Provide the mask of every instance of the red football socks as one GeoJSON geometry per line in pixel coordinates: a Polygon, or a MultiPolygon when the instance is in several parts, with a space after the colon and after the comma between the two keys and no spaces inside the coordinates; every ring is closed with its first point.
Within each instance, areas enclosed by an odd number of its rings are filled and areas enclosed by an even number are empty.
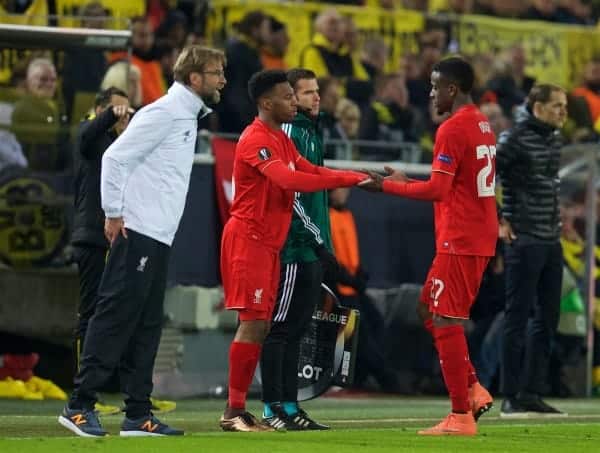
{"type": "Polygon", "coordinates": [[[470,358],[468,358],[468,387],[470,387],[479,381],[477,377],[476,372],[470,360],[470,358]]]}
{"type": "Polygon", "coordinates": [[[261,345],[256,343],[242,343],[233,341],[231,344],[229,354],[229,386],[228,407],[238,409],[245,409],[245,405],[248,389],[252,381],[260,355],[261,345]]]}
{"type": "MultiPolygon", "coordinates": [[[[474,384],[478,382],[478,378],[477,377],[476,372],[469,358],[468,361],[468,387],[470,387],[474,384]]],[[[434,346],[437,348],[434,332],[435,327],[433,325],[433,320],[430,318],[424,321],[424,326],[427,331],[431,334],[434,340],[434,346]]]]}
{"type": "Polygon", "coordinates": [[[468,350],[463,325],[453,325],[445,327],[435,327],[434,332],[441,366],[445,382],[452,404],[452,412],[459,413],[465,413],[469,412],[470,408],[468,397],[468,379],[469,367],[468,350]]]}

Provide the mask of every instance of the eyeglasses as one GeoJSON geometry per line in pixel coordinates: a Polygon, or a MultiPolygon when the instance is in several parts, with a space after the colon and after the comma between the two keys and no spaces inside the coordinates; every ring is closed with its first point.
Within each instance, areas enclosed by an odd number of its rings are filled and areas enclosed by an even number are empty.
{"type": "Polygon", "coordinates": [[[202,71],[202,74],[209,74],[214,75],[219,77],[223,77],[225,76],[225,72],[222,70],[215,70],[211,71],[202,71]]]}

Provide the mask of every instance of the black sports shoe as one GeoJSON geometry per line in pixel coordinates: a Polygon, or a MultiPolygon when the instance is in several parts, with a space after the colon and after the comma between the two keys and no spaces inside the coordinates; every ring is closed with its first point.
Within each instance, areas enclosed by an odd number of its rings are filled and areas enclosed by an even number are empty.
{"type": "Polygon", "coordinates": [[[329,430],[330,428],[329,426],[317,422],[310,418],[306,412],[302,409],[298,407],[298,411],[296,414],[289,416],[295,425],[301,430],[329,430]]]}
{"type": "Polygon", "coordinates": [[[544,402],[539,396],[536,396],[532,398],[523,399],[519,399],[520,405],[525,408],[528,412],[532,413],[536,416],[552,417],[556,417],[567,416],[567,414],[544,402]]]}
{"type": "Polygon", "coordinates": [[[172,428],[161,421],[152,414],[136,419],[132,419],[125,417],[121,427],[120,436],[127,437],[160,436],[179,436],[184,434],[184,431],[172,428]]]}
{"type": "Polygon", "coordinates": [[[266,424],[274,429],[280,431],[291,430],[301,430],[302,428],[297,425],[293,422],[291,417],[288,415],[280,404],[273,403],[268,405],[269,406],[273,415],[266,418],[263,413],[262,423],[266,424]]]}
{"type": "Polygon", "coordinates": [[[511,399],[510,397],[503,400],[500,412],[500,417],[505,418],[528,418],[532,416],[524,406],[522,406],[519,400],[513,397],[511,399]]]}
{"type": "Polygon", "coordinates": [[[107,433],[102,427],[97,415],[93,410],[79,409],[70,409],[67,404],[58,419],[59,423],[63,426],[79,436],[84,437],[102,437],[107,435],[107,433]]]}

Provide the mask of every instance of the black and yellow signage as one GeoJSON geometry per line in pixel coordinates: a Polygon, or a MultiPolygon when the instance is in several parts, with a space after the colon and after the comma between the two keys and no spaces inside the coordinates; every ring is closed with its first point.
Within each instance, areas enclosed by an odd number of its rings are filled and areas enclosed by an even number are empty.
{"type": "Polygon", "coordinates": [[[43,181],[30,177],[17,177],[0,186],[0,259],[7,264],[17,267],[27,267],[49,261],[64,244],[65,236],[67,227],[64,207],[57,202],[55,192],[43,181]]]}

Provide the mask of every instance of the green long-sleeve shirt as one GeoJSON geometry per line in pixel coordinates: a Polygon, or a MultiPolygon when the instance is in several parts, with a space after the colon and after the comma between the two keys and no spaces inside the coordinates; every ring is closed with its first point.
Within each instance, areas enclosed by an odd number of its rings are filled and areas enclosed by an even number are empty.
{"type": "MultiPolygon", "coordinates": [[[[318,258],[314,250],[318,244],[323,244],[330,252],[332,250],[327,191],[309,193],[296,193],[294,204],[294,211],[291,225],[285,245],[281,253],[281,263],[306,262],[316,261],[318,258]]],[[[316,121],[311,119],[303,113],[298,113],[292,122],[283,125],[283,130],[293,141],[301,155],[314,164],[322,166],[324,161],[324,157],[322,132],[319,127],[319,117],[316,121]]]]}

